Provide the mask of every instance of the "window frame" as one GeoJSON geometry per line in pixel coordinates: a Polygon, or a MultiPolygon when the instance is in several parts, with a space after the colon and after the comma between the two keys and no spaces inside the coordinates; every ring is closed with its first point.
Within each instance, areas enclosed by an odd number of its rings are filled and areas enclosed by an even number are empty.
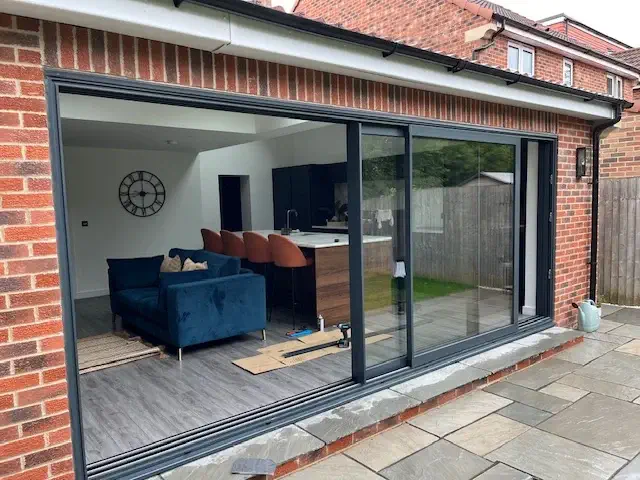
{"type": "Polygon", "coordinates": [[[623,78],[617,75],[610,73],[606,73],[607,85],[607,90],[606,94],[612,97],[620,99],[624,99],[624,82],[623,78]],[[611,80],[612,84],[612,90],[610,94],[608,86],[609,88],[608,81],[611,80]]]}
{"type": "Polygon", "coordinates": [[[507,55],[507,69],[514,72],[531,77],[535,77],[535,48],[524,44],[513,42],[508,42],[507,55]],[[509,53],[509,48],[514,48],[518,49],[518,68],[519,69],[515,70],[509,67],[509,59],[508,61],[509,53]],[[523,52],[531,53],[532,59],[532,69],[531,73],[524,72],[524,67],[523,69],[524,61],[524,57],[523,52]]]}
{"type": "Polygon", "coordinates": [[[563,58],[563,64],[562,77],[563,85],[571,87],[573,87],[574,83],[574,61],[568,58],[563,58]],[[567,83],[565,75],[565,72],[567,67],[571,68],[570,69],[570,79],[568,83],[567,83]]]}

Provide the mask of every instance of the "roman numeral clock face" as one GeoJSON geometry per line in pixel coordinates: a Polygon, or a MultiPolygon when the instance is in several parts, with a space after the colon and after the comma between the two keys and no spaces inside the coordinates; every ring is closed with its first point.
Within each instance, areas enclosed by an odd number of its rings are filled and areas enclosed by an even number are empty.
{"type": "Polygon", "coordinates": [[[147,217],[155,214],[161,209],[165,202],[166,194],[164,186],[158,177],[151,173],[146,171],[136,171],[127,175],[122,181],[119,188],[119,197],[122,205],[130,214],[140,217],[147,217]]]}

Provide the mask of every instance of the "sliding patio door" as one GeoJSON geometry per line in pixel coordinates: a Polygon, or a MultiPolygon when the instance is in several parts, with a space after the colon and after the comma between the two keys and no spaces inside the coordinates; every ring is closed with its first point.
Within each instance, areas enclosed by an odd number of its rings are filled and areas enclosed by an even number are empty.
{"type": "Polygon", "coordinates": [[[396,129],[364,128],[361,137],[361,167],[362,203],[361,208],[363,267],[363,308],[365,343],[365,365],[370,374],[372,370],[386,371],[407,364],[408,345],[407,328],[407,242],[405,231],[407,206],[405,193],[408,187],[407,166],[407,140],[406,129],[396,129]]]}
{"type": "Polygon", "coordinates": [[[412,128],[411,174],[412,179],[411,228],[413,303],[413,345],[418,365],[509,333],[517,328],[518,277],[517,273],[519,234],[519,167],[520,149],[519,140],[505,136],[438,128],[412,128]]]}

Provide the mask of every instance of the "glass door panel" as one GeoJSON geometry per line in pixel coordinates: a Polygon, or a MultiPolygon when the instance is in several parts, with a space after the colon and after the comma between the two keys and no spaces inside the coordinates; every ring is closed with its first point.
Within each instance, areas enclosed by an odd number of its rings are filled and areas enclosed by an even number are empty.
{"type": "Polygon", "coordinates": [[[412,152],[412,209],[413,311],[413,337],[415,352],[429,350],[512,325],[514,321],[514,218],[516,182],[516,145],[454,139],[413,137],[412,152]]]}
{"type": "Polygon", "coordinates": [[[405,216],[405,192],[406,174],[405,135],[400,131],[399,136],[380,134],[363,134],[361,146],[362,164],[362,214],[364,293],[364,323],[366,367],[370,368],[395,359],[407,359],[407,317],[406,313],[405,264],[406,238],[404,234],[405,216]]]}

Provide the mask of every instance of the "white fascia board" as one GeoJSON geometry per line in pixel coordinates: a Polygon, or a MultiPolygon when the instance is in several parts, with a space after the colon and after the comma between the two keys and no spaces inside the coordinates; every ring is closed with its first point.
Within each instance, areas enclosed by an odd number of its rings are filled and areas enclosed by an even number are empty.
{"type": "Polygon", "coordinates": [[[637,80],[640,79],[640,74],[613,63],[598,58],[569,47],[563,45],[535,34],[507,24],[503,34],[509,38],[537,47],[554,52],[569,58],[577,60],[616,74],[623,77],[637,80]]]}
{"type": "Polygon", "coordinates": [[[3,0],[2,10],[8,13],[94,28],[196,48],[342,74],[356,77],[528,108],[565,114],[587,119],[613,118],[613,107],[604,101],[584,102],[582,98],[545,89],[519,84],[507,86],[504,80],[495,77],[469,72],[450,73],[441,65],[398,55],[383,58],[380,51],[365,47],[279,26],[274,24],[222,12],[186,2],[177,10],[171,0],[3,0]]]}
{"type": "Polygon", "coordinates": [[[599,101],[585,102],[583,98],[523,84],[506,85],[505,79],[464,71],[453,74],[441,65],[396,54],[383,59],[380,51],[353,44],[293,30],[240,16],[231,15],[231,43],[219,51],[224,53],[330,72],[406,86],[539,110],[550,111],[590,119],[613,118],[613,108],[609,103],[599,101]]]}
{"type": "Polygon", "coordinates": [[[542,23],[542,25],[547,26],[557,23],[563,22],[568,19],[567,18],[566,16],[562,15],[558,15],[558,16],[550,18],[546,20],[542,23]]]}
{"type": "Polygon", "coordinates": [[[1,10],[6,13],[87,27],[112,32],[206,50],[214,50],[229,42],[229,15],[206,7],[185,2],[178,10],[171,0],[2,0],[1,10]]]}

